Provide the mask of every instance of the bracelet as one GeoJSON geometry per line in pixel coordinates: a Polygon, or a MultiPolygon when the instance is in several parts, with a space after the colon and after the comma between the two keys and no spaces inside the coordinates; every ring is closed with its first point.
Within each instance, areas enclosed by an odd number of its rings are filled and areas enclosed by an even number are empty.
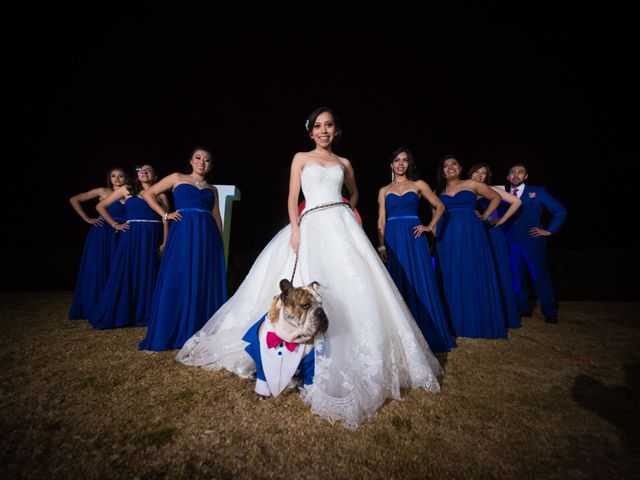
{"type": "Polygon", "coordinates": [[[170,213],[166,212],[165,212],[163,217],[163,221],[166,221],[164,222],[168,221],[168,214],[170,213]]]}
{"type": "Polygon", "coordinates": [[[377,251],[380,252],[386,251],[386,247],[383,245],[377,247],[377,251]]]}
{"type": "Polygon", "coordinates": [[[114,228],[115,228],[116,224],[117,226],[119,222],[115,221],[117,222],[115,222],[110,225],[114,228]]]}

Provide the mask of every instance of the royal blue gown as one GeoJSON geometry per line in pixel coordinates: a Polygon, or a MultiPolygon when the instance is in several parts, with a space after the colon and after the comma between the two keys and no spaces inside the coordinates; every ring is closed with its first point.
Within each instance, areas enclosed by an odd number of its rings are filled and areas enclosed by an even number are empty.
{"type": "MultiPolygon", "coordinates": [[[[513,285],[509,259],[509,253],[508,248],[504,234],[501,228],[495,227],[486,222],[485,226],[487,230],[490,246],[499,284],[504,315],[509,328],[518,328],[521,326],[518,308],[518,304],[513,285]]],[[[480,198],[477,202],[478,211],[482,213],[487,209],[489,202],[486,198],[480,198]]]]}
{"type": "Polygon", "coordinates": [[[192,185],[184,183],[177,186],[173,191],[176,210],[180,212],[182,219],[171,223],[164,253],[162,259],[152,306],[149,326],[146,337],[140,344],[139,349],[159,351],[181,348],[190,337],[199,330],[227,299],[226,269],[222,237],[211,212],[214,204],[214,195],[212,190],[208,188],[199,189],[192,185]]]}
{"type": "Polygon", "coordinates": [[[419,195],[415,192],[411,191],[401,195],[390,193],[386,195],[385,204],[387,218],[385,226],[384,237],[387,254],[386,267],[408,306],[432,351],[447,352],[456,346],[450,332],[446,316],[442,304],[441,296],[433,267],[428,243],[425,233],[416,238],[412,230],[421,223],[418,216],[419,195]]]}
{"type": "Polygon", "coordinates": [[[97,329],[119,328],[129,326],[146,326],[150,312],[152,296],[158,269],[157,250],[162,242],[163,234],[162,222],[159,215],[140,197],[130,197],[125,201],[126,219],[130,229],[121,231],[118,246],[111,265],[111,270],[103,292],[97,305],[91,314],[89,320],[93,327],[97,329]]]}
{"type": "MultiPolygon", "coordinates": [[[[94,225],[89,229],[82,254],[75,290],[69,314],[69,320],[87,319],[98,301],[105,287],[110,269],[110,264],[115,253],[119,236],[117,231],[103,221],[103,225],[94,225]]],[[[116,221],[123,222],[125,217],[125,206],[118,200],[106,209],[116,221]]]]}
{"type": "Polygon", "coordinates": [[[446,209],[437,227],[436,244],[436,267],[443,294],[445,306],[455,336],[478,338],[507,338],[506,329],[498,281],[486,232],[482,222],[476,215],[476,193],[464,189],[453,196],[444,194],[439,195],[446,209]]]}

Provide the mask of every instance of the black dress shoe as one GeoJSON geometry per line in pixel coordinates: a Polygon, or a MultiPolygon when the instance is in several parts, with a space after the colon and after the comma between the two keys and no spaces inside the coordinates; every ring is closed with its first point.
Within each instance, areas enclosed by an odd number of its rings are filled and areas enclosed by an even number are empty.
{"type": "Polygon", "coordinates": [[[545,316],[545,323],[552,324],[557,324],[559,323],[557,315],[553,315],[551,316],[545,316]]]}

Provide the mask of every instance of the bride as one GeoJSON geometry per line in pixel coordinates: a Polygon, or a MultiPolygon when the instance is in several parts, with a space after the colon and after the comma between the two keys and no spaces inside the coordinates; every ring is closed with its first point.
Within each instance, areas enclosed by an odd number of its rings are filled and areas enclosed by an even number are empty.
{"type": "Polygon", "coordinates": [[[182,363],[212,370],[227,369],[242,377],[251,377],[255,371],[254,362],[244,349],[247,344],[241,339],[248,329],[267,312],[273,298],[279,291],[279,281],[294,274],[293,285],[305,285],[315,280],[321,285],[319,292],[324,300],[323,306],[329,320],[328,331],[315,339],[315,374],[313,383],[301,389],[301,398],[311,406],[311,411],[331,421],[342,420],[347,428],[355,428],[363,421],[373,416],[387,398],[400,399],[400,388],[420,388],[439,393],[438,377],[442,371],[397,289],[352,211],[358,199],[354,171],[349,161],[333,153],[332,144],[341,132],[336,117],[328,107],[320,107],[310,115],[305,126],[316,147],[311,151],[297,153],[292,159],[288,203],[290,224],[279,232],[263,250],[238,290],[213,316],[204,327],[187,341],[177,356],[182,363]],[[351,193],[350,204],[340,204],[343,181],[351,193]],[[297,207],[301,188],[306,200],[306,208],[299,218],[297,207]]]}

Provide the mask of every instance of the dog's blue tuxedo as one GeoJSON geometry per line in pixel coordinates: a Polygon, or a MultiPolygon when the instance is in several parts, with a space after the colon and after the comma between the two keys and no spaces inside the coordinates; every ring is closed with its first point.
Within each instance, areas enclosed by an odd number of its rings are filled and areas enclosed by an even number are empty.
{"type": "MultiPolygon", "coordinates": [[[[263,364],[263,355],[260,350],[269,348],[260,340],[259,328],[265,322],[266,314],[247,331],[242,340],[248,343],[244,350],[249,354],[256,364],[256,392],[265,396],[272,395],[277,396],[279,391],[275,392],[267,386],[269,372],[265,372],[265,368],[263,364]]],[[[313,382],[315,362],[315,349],[312,349],[302,357],[297,365],[297,369],[293,377],[301,379],[305,386],[311,385],[313,382]]],[[[282,345],[275,349],[276,355],[281,355],[286,356],[288,353],[287,349],[282,345]]],[[[304,345],[300,344],[297,348],[304,349],[304,345]]],[[[284,379],[288,383],[290,379],[284,379]]]]}

